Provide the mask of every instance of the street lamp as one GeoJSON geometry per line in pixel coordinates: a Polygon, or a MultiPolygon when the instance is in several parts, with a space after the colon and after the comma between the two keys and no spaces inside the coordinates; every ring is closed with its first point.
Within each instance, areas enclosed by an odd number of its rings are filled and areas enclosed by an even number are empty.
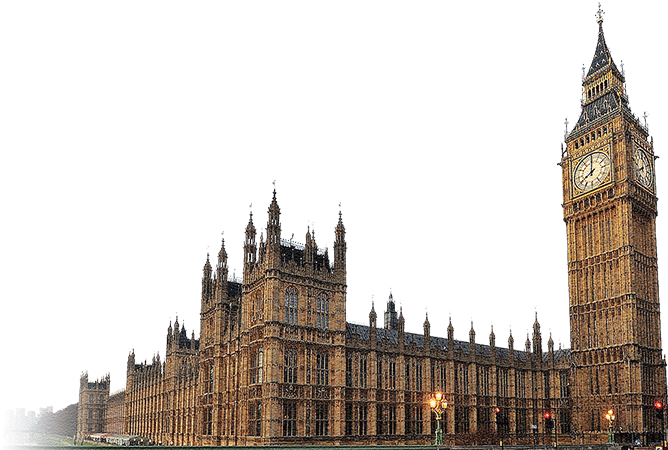
{"type": "Polygon", "coordinates": [[[614,443],[614,438],[613,423],[616,417],[612,409],[611,409],[609,410],[608,410],[605,416],[609,423],[609,430],[608,443],[614,443]]]}
{"type": "Polygon", "coordinates": [[[447,408],[447,401],[441,392],[436,392],[429,401],[430,409],[435,413],[437,422],[436,436],[434,445],[443,445],[443,434],[440,423],[441,418],[443,414],[447,408]]]}

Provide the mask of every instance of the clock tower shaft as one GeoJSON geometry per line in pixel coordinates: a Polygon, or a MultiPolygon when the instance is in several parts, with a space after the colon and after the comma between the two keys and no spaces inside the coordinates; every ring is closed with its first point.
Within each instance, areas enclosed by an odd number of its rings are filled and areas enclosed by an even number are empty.
{"type": "Polygon", "coordinates": [[[599,433],[599,437],[607,436],[607,422],[603,416],[608,409],[614,409],[617,419],[615,426],[629,433],[639,433],[650,440],[665,427],[652,411],[653,401],[666,398],[666,376],[661,344],[656,235],[657,200],[655,186],[653,141],[648,139],[648,131],[629,109],[624,74],[618,70],[607,47],[599,13],[599,30],[596,51],[587,75],[583,79],[582,111],[579,120],[566,139],[566,147],[561,160],[564,199],[563,210],[568,242],[569,304],[573,366],[571,383],[573,398],[573,424],[577,432],[599,433]]]}

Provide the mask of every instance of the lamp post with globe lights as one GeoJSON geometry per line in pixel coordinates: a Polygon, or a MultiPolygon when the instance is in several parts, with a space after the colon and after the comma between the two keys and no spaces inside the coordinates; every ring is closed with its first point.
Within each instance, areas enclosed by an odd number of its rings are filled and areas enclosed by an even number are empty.
{"type": "Polygon", "coordinates": [[[614,443],[614,438],[613,423],[616,417],[613,410],[611,409],[609,410],[608,410],[605,416],[606,420],[608,420],[609,424],[609,430],[608,443],[614,443]]]}
{"type": "Polygon", "coordinates": [[[435,445],[443,445],[443,433],[441,427],[440,421],[443,414],[446,410],[448,405],[447,401],[441,392],[437,392],[430,398],[429,403],[430,407],[436,416],[437,425],[435,441],[435,445]]]}

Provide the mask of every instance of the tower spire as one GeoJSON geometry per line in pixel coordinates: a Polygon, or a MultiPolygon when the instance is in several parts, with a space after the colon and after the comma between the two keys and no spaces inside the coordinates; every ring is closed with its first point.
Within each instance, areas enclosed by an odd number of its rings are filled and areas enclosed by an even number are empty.
{"type": "Polygon", "coordinates": [[[280,260],[280,237],[281,233],[280,222],[280,209],[277,202],[276,196],[275,183],[272,200],[268,210],[267,237],[267,264],[271,267],[278,267],[280,260]]]}
{"type": "Polygon", "coordinates": [[[334,273],[345,282],[346,272],[346,252],[345,229],[342,220],[342,214],[339,210],[339,219],[335,231],[334,256],[334,273]]]}

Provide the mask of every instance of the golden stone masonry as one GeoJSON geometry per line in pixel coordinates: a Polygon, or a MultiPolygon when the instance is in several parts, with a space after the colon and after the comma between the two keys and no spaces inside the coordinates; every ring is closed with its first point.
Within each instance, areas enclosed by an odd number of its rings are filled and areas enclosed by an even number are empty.
{"type": "Polygon", "coordinates": [[[376,311],[372,305],[368,326],[346,323],[346,241],[342,214],[335,225],[333,255],[317,246],[313,232],[307,231],[303,244],[282,238],[278,202],[275,190],[268,209],[266,236],[257,236],[252,214],[245,230],[243,280],[230,279],[224,241],[213,268],[208,256],[203,270],[199,340],[176,321],[168,326],[165,359],[137,364],[133,352],[128,356],[126,391],[109,396],[109,376],[90,384],[86,374],[81,380],[78,439],[96,432],[122,432],[170,445],[380,444],[432,444],[437,424],[427,401],[433,392],[442,391],[449,404],[443,415],[444,444],[508,444],[605,442],[609,436],[608,409],[615,411],[614,438],[618,443],[641,439],[645,445],[662,440],[663,420],[652,407],[656,400],[666,401],[666,375],[660,336],[656,233],[657,198],[655,188],[654,147],[646,129],[629,109],[624,74],[617,68],[607,47],[599,13],[599,33],[594,58],[583,80],[582,110],[578,122],[566,137],[560,165],[563,172],[563,212],[567,230],[571,349],[555,349],[551,336],[545,350],[538,317],[522,348],[516,349],[512,333],[505,347],[497,347],[493,330],[485,345],[476,342],[476,333],[471,325],[468,342],[455,340],[451,322],[446,337],[431,336],[429,319],[425,318],[423,334],[405,333],[402,311],[397,312],[392,294],[387,302],[383,328],[378,328],[376,311]]]}

